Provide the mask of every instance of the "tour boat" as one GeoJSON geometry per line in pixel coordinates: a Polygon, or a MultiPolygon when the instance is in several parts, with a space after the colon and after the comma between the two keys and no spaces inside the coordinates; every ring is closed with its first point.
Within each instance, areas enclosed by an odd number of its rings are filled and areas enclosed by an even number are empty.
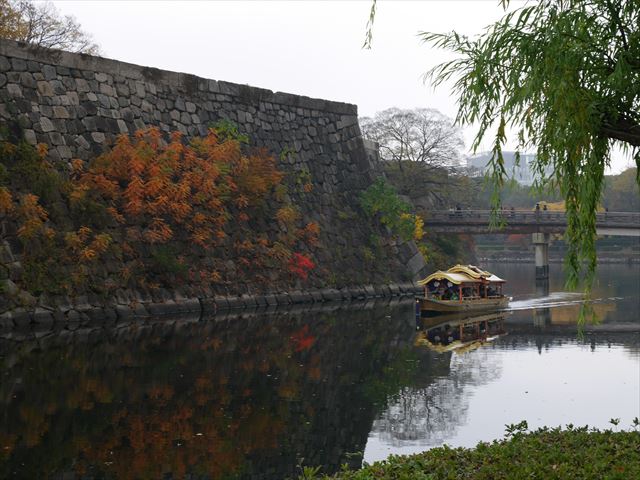
{"type": "Polygon", "coordinates": [[[503,309],[508,305],[510,298],[504,295],[502,291],[505,281],[490,272],[482,270],[474,265],[457,265],[445,271],[437,271],[417,283],[424,287],[424,295],[416,298],[420,312],[437,312],[494,311],[503,309]]]}

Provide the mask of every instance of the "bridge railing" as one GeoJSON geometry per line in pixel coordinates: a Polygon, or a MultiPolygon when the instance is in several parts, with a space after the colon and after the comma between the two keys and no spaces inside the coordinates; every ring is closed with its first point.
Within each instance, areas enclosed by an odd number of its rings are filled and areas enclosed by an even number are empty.
{"type": "MultiPolygon", "coordinates": [[[[500,212],[497,218],[493,218],[490,210],[468,210],[464,209],[458,210],[451,209],[446,211],[430,211],[425,218],[425,224],[430,225],[436,224],[477,225],[487,225],[494,221],[512,225],[567,225],[566,212],[543,210],[526,211],[505,209],[500,212]]],[[[635,228],[640,228],[640,213],[628,212],[603,212],[596,214],[596,225],[601,226],[635,228]]]]}

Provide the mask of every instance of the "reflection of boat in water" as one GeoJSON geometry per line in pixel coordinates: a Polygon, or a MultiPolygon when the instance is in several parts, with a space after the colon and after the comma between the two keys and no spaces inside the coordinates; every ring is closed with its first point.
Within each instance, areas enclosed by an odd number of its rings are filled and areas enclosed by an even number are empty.
{"type": "Polygon", "coordinates": [[[416,346],[425,346],[440,353],[451,351],[462,353],[475,349],[507,333],[504,327],[505,313],[492,313],[481,315],[472,315],[468,313],[455,313],[416,319],[416,326],[419,331],[414,342],[416,346]]]}
{"type": "Polygon", "coordinates": [[[507,306],[510,298],[503,295],[502,290],[505,281],[490,272],[484,271],[473,265],[457,265],[445,271],[437,271],[417,283],[424,287],[424,295],[418,298],[421,312],[452,312],[500,310],[507,306]]]}

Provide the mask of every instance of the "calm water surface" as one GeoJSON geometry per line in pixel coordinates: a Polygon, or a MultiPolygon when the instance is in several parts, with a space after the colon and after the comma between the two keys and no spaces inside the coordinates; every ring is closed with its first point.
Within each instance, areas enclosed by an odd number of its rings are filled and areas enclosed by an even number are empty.
{"type": "Polygon", "coordinates": [[[601,266],[594,294],[594,309],[602,323],[579,340],[574,326],[582,296],[564,291],[560,268],[553,266],[548,292],[533,283],[533,265],[486,265],[508,281],[513,306],[503,319],[504,335],[464,353],[434,351],[418,342],[412,302],[363,305],[360,309],[232,315],[203,320],[149,321],[144,324],[117,324],[42,332],[4,332],[0,337],[0,478],[284,478],[298,475],[300,465],[321,465],[329,472],[346,462],[355,467],[397,453],[415,452],[443,444],[466,445],[502,437],[505,424],[527,420],[530,426],[576,424],[606,427],[611,417],[619,417],[626,426],[640,413],[640,274],[638,266],[601,266]]]}
{"type": "Polygon", "coordinates": [[[599,324],[594,327],[587,325],[584,338],[578,339],[575,326],[583,299],[583,294],[565,291],[561,265],[551,265],[550,281],[547,287],[534,284],[534,265],[522,264],[487,264],[486,268],[509,280],[507,293],[514,297],[504,319],[506,334],[477,349],[460,354],[444,352],[441,357],[448,357],[448,371],[425,386],[406,385],[397,393],[389,397],[387,406],[377,417],[370,432],[364,456],[367,463],[383,459],[390,455],[415,453],[445,443],[452,446],[473,446],[480,441],[489,441],[503,436],[506,424],[527,420],[530,428],[571,424],[610,427],[610,418],[621,418],[628,428],[632,419],[640,414],[640,265],[600,265],[592,297],[592,306],[599,324]]]}

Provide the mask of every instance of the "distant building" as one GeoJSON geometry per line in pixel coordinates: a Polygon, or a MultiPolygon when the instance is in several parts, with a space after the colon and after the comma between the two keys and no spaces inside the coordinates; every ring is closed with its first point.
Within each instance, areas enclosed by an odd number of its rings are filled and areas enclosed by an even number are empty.
{"type": "MultiPolygon", "coordinates": [[[[534,173],[533,166],[536,156],[535,154],[521,154],[519,165],[515,165],[515,152],[511,151],[503,151],[503,156],[505,164],[505,169],[509,178],[513,179],[522,184],[527,185],[533,184],[534,180],[534,173]]],[[[467,158],[467,167],[475,170],[482,174],[486,173],[489,160],[491,157],[491,152],[485,152],[467,158]]],[[[549,175],[552,171],[548,169],[544,172],[549,175]]]]}

